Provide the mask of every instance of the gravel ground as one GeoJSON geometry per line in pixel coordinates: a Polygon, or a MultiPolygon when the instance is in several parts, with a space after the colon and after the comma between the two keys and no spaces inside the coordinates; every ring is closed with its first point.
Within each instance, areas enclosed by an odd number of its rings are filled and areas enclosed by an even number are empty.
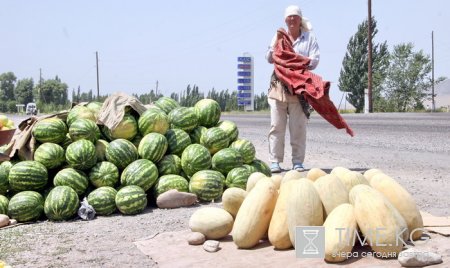
{"type": "MultiPolygon", "coordinates": [[[[313,114],[308,126],[306,168],[318,167],[328,171],[337,166],[341,166],[362,172],[370,168],[379,168],[399,181],[414,197],[420,209],[438,216],[450,216],[449,178],[450,170],[450,113],[420,114],[349,114],[343,116],[355,132],[355,137],[351,137],[342,130],[337,130],[318,116],[313,114]]],[[[134,241],[146,238],[156,233],[186,229],[189,217],[197,208],[208,204],[204,204],[193,207],[165,210],[149,207],[144,213],[134,216],[123,216],[118,214],[108,217],[99,217],[92,221],[75,221],[56,223],[46,221],[32,224],[26,224],[0,230],[0,258],[14,267],[113,267],[121,266],[132,267],[158,267],[155,262],[143,254],[133,245],[134,241]]],[[[241,115],[223,115],[223,119],[233,120],[239,126],[240,137],[251,140],[257,148],[257,157],[265,161],[268,159],[268,147],[267,134],[270,123],[269,114],[254,114],[249,113],[241,115]]],[[[290,168],[290,146],[286,146],[285,160],[282,166],[290,168]]],[[[23,117],[11,116],[18,123],[23,117]]],[[[289,144],[289,136],[285,144],[289,144]]]]}

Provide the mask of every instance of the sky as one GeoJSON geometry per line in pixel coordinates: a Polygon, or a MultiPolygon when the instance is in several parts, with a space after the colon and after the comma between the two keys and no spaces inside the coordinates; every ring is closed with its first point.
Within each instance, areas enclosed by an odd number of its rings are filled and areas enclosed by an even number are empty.
{"type": "MultiPolygon", "coordinates": [[[[189,85],[197,85],[200,91],[205,93],[212,89],[236,91],[237,87],[237,58],[248,52],[254,59],[254,93],[259,94],[267,91],[273,66],[265,61],[265,54],[272,38],[278,28],[284,27],[284,9],[291,4],[300,5],[303,15],[310,20],[319,43],[321,57],[319,65],[314,72],[332,83],[330,94],[335,104],[339,105],[343,94],[337,86],[343,60],[349,39],[356,33],[358,25],[367,18],[368,1],[358,0],[313,0],[209,1],[205,0],[177,1],[103,1],[52,1],[48,0],[32,1],[17,0],[13,1],[0,0],[0,73],[13,72],[18,79],[33,78],[36,84],[41,71],[43,79],[52,79],[57,76],[68,85],[70,97],[73,89],[80,87],[82,92],[97,91],[96,51],[98,55],[99,85],[101,95],[119,92],[143,94],[155,89],[158,82],[158,91],[168,97],[173,92],[181,93],[189,85]]],[[[398,44],[410,42],[414,44],[414,51],[421,51],[431,56],[432,48],[431,34],[434,30],[435,77],[450,77],[450,0],[372,0],[372,14],[377,21],[378,32],[373,43],[387,42],[390,51],[398,44]]]]}

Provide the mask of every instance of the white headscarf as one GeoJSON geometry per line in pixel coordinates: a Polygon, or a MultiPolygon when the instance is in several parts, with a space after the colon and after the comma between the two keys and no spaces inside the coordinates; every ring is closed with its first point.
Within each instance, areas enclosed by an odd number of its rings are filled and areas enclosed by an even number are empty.
{"type": "Polygon", "coordinates": [[[285,10],[285,15],[284,13],[285,20],[288,16],[295,15],[296,15],[302,18],[302,23],[301,27],[302,31],[311,31],[312,29],[312,25],[309,20],[305,17],[302,16],[302,13],[299,7],[294,5],[290,5],[292,6],[288,6],[285,10]]]}

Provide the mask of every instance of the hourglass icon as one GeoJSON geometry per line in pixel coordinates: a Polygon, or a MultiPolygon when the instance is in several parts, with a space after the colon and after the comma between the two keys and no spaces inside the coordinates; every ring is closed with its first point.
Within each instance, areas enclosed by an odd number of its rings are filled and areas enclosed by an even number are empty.
{"type": "Polygon", "coordinates": [[[308,244],[303,248],[303,254],[308,254],[315,255],[319,254],[319,251],[315,244],[312,242],[317,238],[319,231],[320,230],[313,230],[303,229],[303,236],[308,240],[308,244]]]}

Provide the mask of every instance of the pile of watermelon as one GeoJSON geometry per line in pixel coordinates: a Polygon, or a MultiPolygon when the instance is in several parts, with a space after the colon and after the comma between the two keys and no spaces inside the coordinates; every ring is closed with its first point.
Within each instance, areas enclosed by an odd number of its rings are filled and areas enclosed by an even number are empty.
{"type": "Polygon", "coordinates": [[[196,194],[199,201],[207,202],[220,199],[224,190],[229,187],[239,187],[245,189],[248,177],[255,172],[261,172],[270,176],[270,170],[267,164],[255,157],[255,147],[249,140],[240,138],[238,129],[235,123],[229,120],[221,120],[221,110],[218,103],[211,99],[202,99],[192,107],[182,107],[173,98],[161,97],[140,116],[132,110],[127,111],[119,125],[112,130],[102,125],[96,125],[96,119],[102,108],[102,103],[92,102],[85,106],[76,106],[69,111],[66,119],[55,117],[43,119],[37,122],[32,129],[32,137],[37,141],[33,160],[13,160],[0,163],[0,214],[6,214],[20,222],[36,221],[45,217],[52,221],[68,220],[76,216],[81,200],[86,197],[88,202],[95,210],[97,215],[108,215],[118,212],[128,215],[141,213],[149,203],[165,192],[172,189],[196,194]]]}

